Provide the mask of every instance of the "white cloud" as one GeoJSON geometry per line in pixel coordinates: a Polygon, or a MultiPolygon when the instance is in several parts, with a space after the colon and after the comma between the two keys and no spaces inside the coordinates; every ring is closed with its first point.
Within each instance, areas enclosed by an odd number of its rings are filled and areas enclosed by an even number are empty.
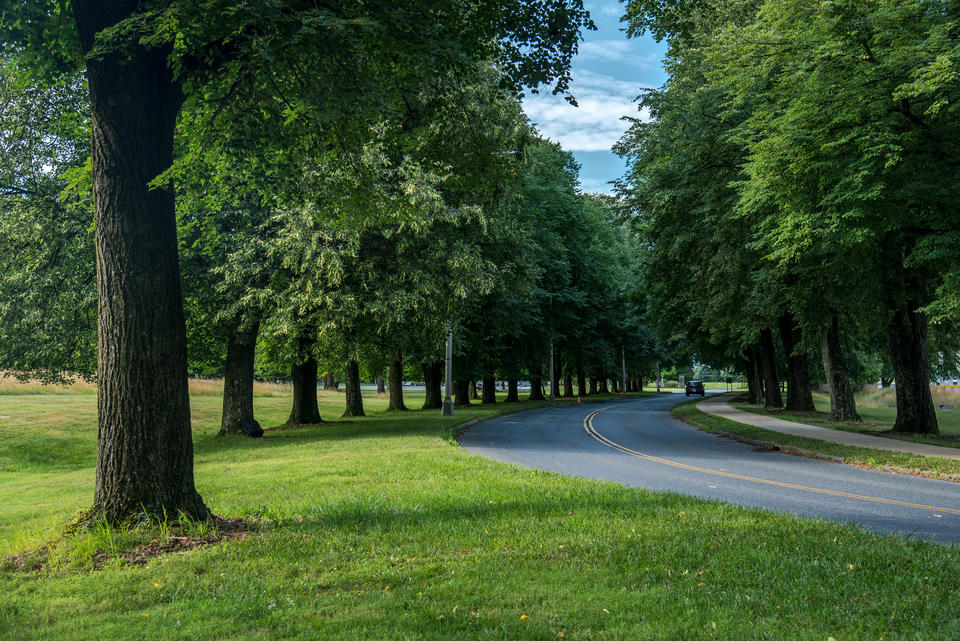
{"type": "Polygon", "coordinates": [[[580,187],[581,191],[588,193],[598,193],[611,194],[613,193],[612,186],[606,182],[608,181],[590,178],[581,178],[581,182],[580,187]]]}
{"type": "Polygon", "coordinates": [[[660,64],[660,54],[656,52],[644,53],[637,52],[635,44],[625,38],[614,40],[600,40],[581,43],[579,47],[578,59],[580,63],[588,64],[592,62],[608,63],[612,62],[646,69],[657,68],[660,64]]]}
{"type": "Polygon", "coordinates": [[[524,109],[543,135],[559,143],[568,151],[609,151],[629,125],[620,118],[627,116],[648,119],[648,113],[638,113],[636,105],[633,101],[641,89],[635,84],[588,71],[577,71],[570,87],[580,107],[573,107],[558,96],[546,95],[529,95],[524,100],[524,109]]]}

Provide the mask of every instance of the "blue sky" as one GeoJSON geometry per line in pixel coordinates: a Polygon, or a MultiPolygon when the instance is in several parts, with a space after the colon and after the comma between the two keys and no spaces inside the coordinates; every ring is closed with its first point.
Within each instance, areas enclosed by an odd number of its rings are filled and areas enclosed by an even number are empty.
{"type": "Polygon", "coordinates": [[[627,39],[619,20],[625,6],[616,0],[586,0],[586,4],[599,30],[586,33],[578,55],[573,61],[571,90],[580,107],[573,107],[560,97],[550,95],[549,91],[524,97],[524,110],[544,136],[561,144],[563,148],[573,153],[580,164],[582,189],[589,192],[610,193],[609,181],[620,177],[624,170],[624,162],[609,150],[628,126],[619,118],[639,114],[634,100],[643,87],[659,87],[667,79],[660,63],[666,49],[666,43],[657,43],[649,36],[627,39]]]}

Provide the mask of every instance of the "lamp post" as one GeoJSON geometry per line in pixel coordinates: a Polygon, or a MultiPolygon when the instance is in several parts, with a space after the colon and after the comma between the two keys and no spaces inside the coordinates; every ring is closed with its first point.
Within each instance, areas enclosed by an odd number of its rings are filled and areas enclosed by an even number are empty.
{"type": "Polygon", "coordinates": [[[621,392],[622,394],[626,394],[627,388],[627,375],[625,359],[625,348],[622,344],[622,380],[623,382],[621,392]]]}
{"type": "Polygon", "coordinates": [[[555,401],[555,393],[556,385],[554,363],[554,349],[553,340],[551,337],[550,346],[550,379],[551,385],[549,401],[552,405],[555,401]]]}
{"type": "Polygon", "coordinates": [[[442,416],[454,416],[454,406],[452,396],[452,345],[453,339],[452,324],[448,320],[447,325],[446,358],[445,359],[445,396],[442,408],[442,416]]]}

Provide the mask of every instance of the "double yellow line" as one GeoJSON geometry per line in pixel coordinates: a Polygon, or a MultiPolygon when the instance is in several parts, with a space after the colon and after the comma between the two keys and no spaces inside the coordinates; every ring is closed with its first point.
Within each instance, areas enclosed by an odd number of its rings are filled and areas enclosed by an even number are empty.
{"type": "Polygon", "coordinates": [[[689,465],[650,455],[628,448],[611,440],[597,431],[593,424],[594,417],[601,412],[611,408],[605,407],[594,411],[584,418],[583,425],[586,433],[596,440],[610,448],[641,459],[662,464],[676,468],[703,473],[711,475],[821,494],[918,509],[945,514],[960,515],[960,509],[948,508],[862,495],[840,491],[813,487],[754,477],[689,465]]]}

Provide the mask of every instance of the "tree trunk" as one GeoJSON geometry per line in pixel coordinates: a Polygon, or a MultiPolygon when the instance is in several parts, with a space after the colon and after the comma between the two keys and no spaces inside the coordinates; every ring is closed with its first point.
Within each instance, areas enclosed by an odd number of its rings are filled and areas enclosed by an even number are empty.
{"type": "Polygon", "coordinates": [[[242,433],[241,427],[244,422],[254,420],[253,393],[256,342],[260,323],[254,322],[247,328],[243,329],[237,324],[231,332],[228,341],[225,364],[224,387],[220,436],[233,433],[242,433]]]}
{"type": "Polygon", "coordinates": [[[532,401],[545,400],[542,385],[542,378],[539,366],[532,366],[529,368],[530,372],[530,377],[531,391],[528,400],[532,401]]]}
{"type": "Polygon", "coordinates": [[[887,329],[889,350],[896,384],[897,415],[893,430],[900,433],[938,434],[938,424],[929,386],[930,382],[927,343],[927,316],[914,310],[919,306],[910,300],[893,305],[893,315],[887,329]]]}
{"type": "Polygon", "coordinates": [[[471,405],[469,396],[470,396],[469,392],[470,382],[465,380],[458,380],[454,382],[455,407],[468,407],[471,405]]]}
{"type": "Polygon", "coordinates": [[[356,417],[365,416],[359,378],[359,365],[356,360],[351,359],[346,363],[345,370],[345,409],[342,415],[344,417],[356,417]]]}
{"type": "Polygon", "coordinates": [[[291,375],[293,386],[293,400],[291,413],[287,421],[288,424],[314,424],[323,422],[319,413],[317,397],[318,366],[315,357],[311,356],[302,363],[292,365],[291,375]]]}
{"type": "Polygon", "coordinates": [[[881,388],[885,389],[890,387],[894,379],[892,378],[886,378],[881,376],[881,388]]]}
{"type": "Polygon", "coordinates": [[[425,399],[422,409],[438,409],[442,408],[443,396],[441,385],[442,384],[444,361],[440,360],[430,363],[425,363],[422,365],[425,387],[425,399]]]}
{"type": "Polygon", "coordinates": [[[563,381],[563,397],[568,398],[574,396],[573,385],[573,377],[572,373],[569,368],[566,371],[563,381]]]}
{"type": "Polygon", "coordinates": [[[478,400],[479,396],[477,390],[476,381],[472,379],[469,382],[469,395],[470,399],[474,400],[478,400]]]}
{"type": "Polygon", "coordinates": [[[831,408],[831,416],[832,420],[858,422],[862,419],[857,413],[853,391],[849,378],[849,370],[840,344],[839,321],[837,314],[832,314],[830,323],[820,330],[820,342],[823,365],[829,388],[831,408]]]}
{"type": "Polygon", "coordinates": [[[772,333],[770,329],[764,329],[761,333],[760,368],[763,379],[764,399],[764,407],[770,409],[783,409],[783,403],[777,369],[775,349],[773,343],[772,333]]]}
{"type": "Polygon", "coordinates": [[[484,373],[482,396],[481,404],[496,404],[496,381],[494,372],[490,370],[484,373]]]}
{"type": "Polygon", "coordinates": [[[517,379],[508,379],[508,390],[505,402],[519,402],[518,393],[518,383],[517,379]]]}
{"type": "Polygon", "coordinates": [[[788,375],[786,409],[793,411],[815,411],[809,374],[808,356],[802,345],[802,331],[791,314],[783,314],[778,323],[783,347],[788,359],[788,375]]]}
{"type": "Polygon", "coordinates": [[[619,380],[616,378],[611,379],[612,393],[617,394],[620,392],[619,385],[619,380]]]}
{"type": "Polygon", "coordinates": [[[324,376],[323,387],[324,390],[337,390],[337,384],[332,374],[333,373],[328,373],[324,376]]]}
{"type": "Polygon", "coordinates": [[[599,393],[599,382],[597,377],[595,374],[590,376],[590,386],[588,394],[591,395],[595,395],[599,393]]]}
{"type": "MultiPolygon", "coordinates": [[[[91,513],[115,522],[136,514],[184,513],[195,518],[206,518],[210,513],[194,486],[193,447],[187,376],[186,335],[181,292],[173,190],[169,186],[152,189],[147,184],[172,164],[175,122],[181,105],[181,92],[166,61],[170,48],[150,49],[132,43],[117,51],[85,59],[91,104],[91,174],[94,207],[98,303],[98,449],[95,493],[91,513]]],[[[142,4],[137,0],[108,3],[78,0],[71,3],[83,51],[90,52],[97,33],[127,18],[142,4]]]]}
{"type": "Polygon", "coordinates": [[[402,386],[403,382],[403,365],[401,353],[397,352],[389,363],[389,403],[387,411],[406,411],[407,409],[404,403],[402,386]]]}
{"type": "Polygon", "coordinates": [[[580,396],[586,395],[587,391],[586,386],[586,379],[585,374],[582,368],[577,368],[576,372],[577,380],[577,395],[580,396]]]}
{"type": "Polygon", "coordinates": [[[386,384],[385,379],[381,376],[376,376],[376,392],[379,396],[381,394],[386,394],[386,384]]]}
{"type": "Polygon", "coordinates": [[[598,393],[603,394],[609,394],[608,381],[606,377],[605,373],[601,373],[599,377],[599,388],[598,393]]]}
{"type": "Polygon", "coordinates": [[[764,396],[763,391],[763,382],[760,372],[759,347],[751,347],[746,349],[746,355],[747,359],[746,370],[748,390],[748,402],[752,405],[762,405],[764,396]]]}

